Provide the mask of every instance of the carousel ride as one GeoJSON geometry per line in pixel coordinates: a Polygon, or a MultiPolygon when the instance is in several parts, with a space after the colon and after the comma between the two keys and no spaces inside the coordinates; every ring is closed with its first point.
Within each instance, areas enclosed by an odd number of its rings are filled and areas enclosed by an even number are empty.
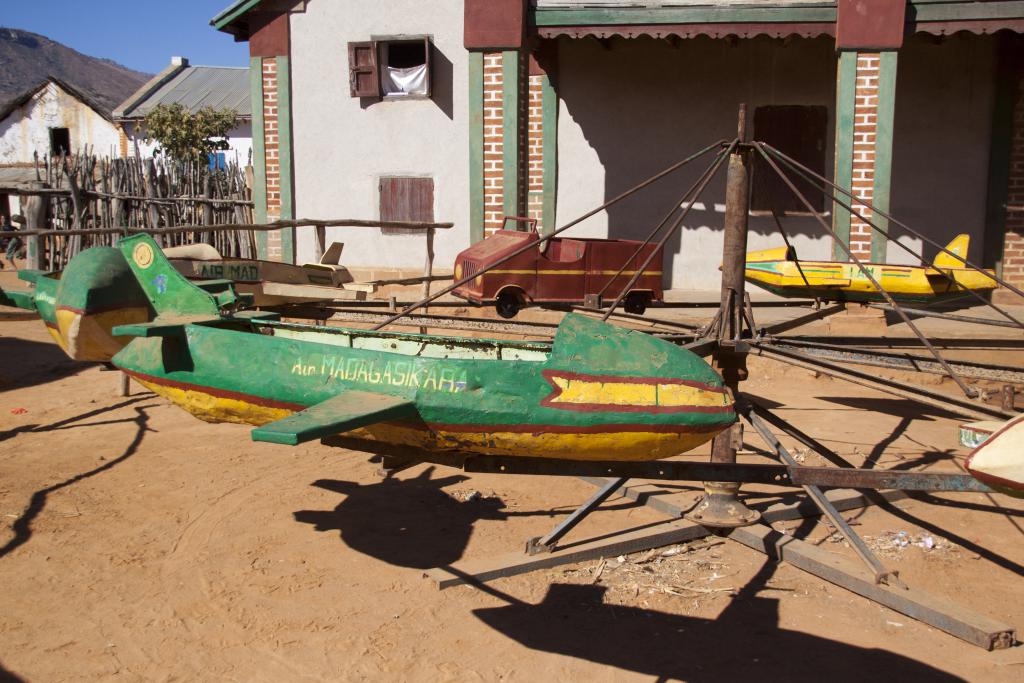
{"type": "MultiPolygon", "coordinates": [[[[1024,371],[1010,366],[949,360],[922,332],[870,263],[865,265],[822,218],[786,171],[815,187],[884,236],[888,232],[853,207],[853,195],[765,143],[747,141],[743,107],[736,139],[718,141],[551,233],[526,241],[435,293],[394,313],[345,311],[332,302],[260,310],[228,280],[188,282],[147,235],[124,238],[118,248],[91,248],[74,259],[63,274],[25,274],[36,287],[32,293],[0,293],[0,302],[38,311],[57,341],[73,358],[108,361],[148,388],[205,421],[251,423],[253,440],[292,445],[312,441],[375,454],[388,474],[428,461],[476,472],[594,477],[599,490],[546,536],[531,540],[522,556],[435,570],[440,586],[475,581],[720,533],[989,650],[1014,644],[1015,629],[906,586],[865,544],[843,517],[830,488],[1024,495],[1024,425],[1010,405],[993,405],[973,380],[1024,383],[1024,371]],[[928,355],[881,352],[850,341],[826,343],[760,329],[744,285],[750,264],[746,252],[751,163],[756,154],[763,159],[846,253],[870,294],[899,316],[928,355]],[[859,469],[742,390],[751,353],[973,418],[1006,422],[969,460],[967,474],[859,469]],[[713,161],[630,256],[626,266],[610,276],[582,315],[570,314],[557,326],[414,313],[457,289],[486,282],[489,273],[692,162],[714,152],[713,161]],[[635,323],[637,316],[615,312],[645,273],[662,265],[655,261],[723,165],[727,170],[721,298],[713,319],[700,327],[660,320],[643,332],[608,323],[612,319],[635,323]],[[705,496],[670,530],[562,550],[561,539],[612,495],[626,491],[628,480],[703,482],[705,496]],[[842,565],[778,537],[739,493],[743,483],[795,488],[847,539],[865,567],[842,565]],[[942,374],[954,380],[963,398],[851,368],[851,364],[942,374]],[[382,331],[394,323],[453,329],[511,332],[547,338],[531,342],[382,331]],[[767,464],[737,463],[744,421],[768,444],[777,461],[767,464]],[[831,467],[801,466],[775,434],[779,431],[832,463],[831,467]],[[372,330],[299,324],[281,319],[345,317],[375,324],[372,330]],[[711,439],[711,462],[670,459],[711,439]],[[618,293],[607,307],[601,297],[610,290],[618,293]],[[252,358],[260,358],[260,373],[252,373],[252,358]]],[[[990,282],[1024,294],[992,272],[971,264],[954,244],[945,247],[871,206],[872,211],[941,250],[936,263],[921,259],[927,280],[990,305],[1007,322],[950,315],[954,321],[1024,327],[1024,323],[983,297],[990,282]]]]}

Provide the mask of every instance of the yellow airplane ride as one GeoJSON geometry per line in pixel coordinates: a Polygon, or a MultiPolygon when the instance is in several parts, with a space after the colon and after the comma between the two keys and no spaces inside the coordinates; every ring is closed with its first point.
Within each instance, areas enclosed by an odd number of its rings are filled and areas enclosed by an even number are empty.
{"type": "MultiPolygon", "coordinates": [[[[778,247],[747,253],[745,276],[747,281],[780,296],[788,298],[816,298],[828,301],[885,302],[882,294],[855,263],[812,261],[799,261],[793,247],[778,247]]],[[[934,267],[864,263],[865,268],[897,302],[927,304],[964,296],[971,290],[981,293],[995,289],[997,282],[983,273],[967,267],[961,261],[941,251],[934,261],[934,267]]],[[[961,233],[949,243],[946,250],[965,258],[969,245],[969,236],[961,233]]]]}

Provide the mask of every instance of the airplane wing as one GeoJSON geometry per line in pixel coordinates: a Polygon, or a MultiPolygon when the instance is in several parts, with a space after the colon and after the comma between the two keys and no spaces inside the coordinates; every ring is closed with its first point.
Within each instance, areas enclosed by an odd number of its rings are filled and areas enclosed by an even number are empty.
{"type": "Polygon", "coordinates": [[[253,440],[287,445],[295,445],[331,435],[390,420],[417,415],[414,401],[388,395],[354,390],[347,391],[292,415],[254,429],[251,434],[253,440]]]}

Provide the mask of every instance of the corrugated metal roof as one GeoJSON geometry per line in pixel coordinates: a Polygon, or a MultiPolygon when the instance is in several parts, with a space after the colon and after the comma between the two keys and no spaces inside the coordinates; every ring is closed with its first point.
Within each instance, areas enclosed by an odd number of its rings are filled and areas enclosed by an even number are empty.
{"type": "Polygon", "coordinates": [[[141,118],[158,105],[165,104],[180,104],[193,113],[205,107],[217,109],[233,108],[243,118],[251,117],[249,68],[240,67],[188,66],[131,109],[125,116],[131,118],[141,118]]]}

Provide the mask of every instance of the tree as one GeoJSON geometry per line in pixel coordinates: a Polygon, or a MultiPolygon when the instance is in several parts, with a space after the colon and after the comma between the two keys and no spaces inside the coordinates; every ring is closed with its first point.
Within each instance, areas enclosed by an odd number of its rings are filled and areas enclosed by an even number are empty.
{"type": "Polygon", "coordinates": [[[228,149],[228,133],[235,127],[238,116],[237,111],[230,109],[215,110],[211,107],[206,107],[192,114],[180,104],[158,105],[145,116],[144,125],[147,138],[156,141],[160,147],[156,150],[179,160],[205,162],[211,152],[228,149]]]}

